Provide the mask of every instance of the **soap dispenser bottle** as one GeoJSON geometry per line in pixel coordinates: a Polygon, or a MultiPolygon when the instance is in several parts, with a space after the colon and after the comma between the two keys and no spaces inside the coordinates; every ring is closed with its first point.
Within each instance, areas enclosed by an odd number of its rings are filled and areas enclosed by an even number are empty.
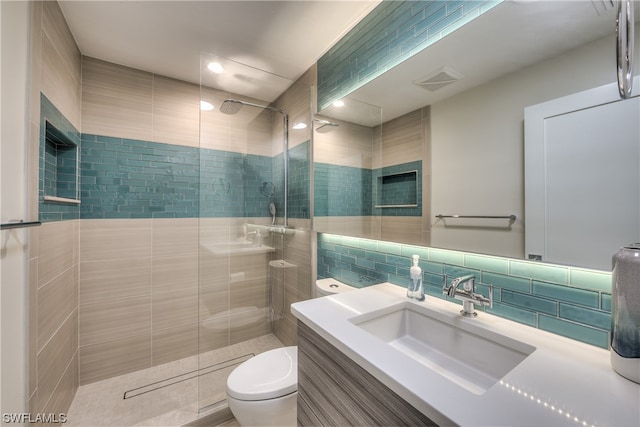
{"type": "Polygon", "coordinates": [[[422,269],[418,266],[419,259],[419,255],[413,255],[412,258],[413,265],[410,269],[410,281],[409,286],[407,290],[407,297],[421,301],[425,300],[424,290],[422,280],[422,269]]]}

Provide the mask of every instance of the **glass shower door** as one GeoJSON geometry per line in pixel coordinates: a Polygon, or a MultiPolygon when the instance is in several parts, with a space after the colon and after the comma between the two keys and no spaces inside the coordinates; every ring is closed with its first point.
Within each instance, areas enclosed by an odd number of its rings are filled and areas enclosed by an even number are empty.
{"type": "Polygon", "coordinates": [[[281,210],[278,201],[284,188],[274,176],[273,140],[283,133],[273,129],[283,125],[281,115],[269,108],[261,108],[269,102],[245,96],[225,79],[215,77],[207,66],[212,62],[222,63],[223,69],[235,69],[235,75],[244,75],[246,69],[240,64],[204,53],[201,58],[201,81],[200,156],[199,270],[198,300],[199,308],[198,355],[199,364],[198,407],[201,412],[214,410],[225,405],[226,378],[237,365],[275,344],[270,341],[271,328],[269,302],[270,262],[274,259],[277,241],[269,230],[272,221],[271,204],[275,205],[276,217],[281,210]]]}

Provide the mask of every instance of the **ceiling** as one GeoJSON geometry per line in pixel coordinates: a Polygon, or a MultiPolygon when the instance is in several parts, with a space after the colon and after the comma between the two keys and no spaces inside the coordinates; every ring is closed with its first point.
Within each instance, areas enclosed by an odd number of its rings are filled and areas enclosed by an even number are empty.
{"type": "MultiPolygon", "coordinates": [[[[60,1],[61,7],[82,54],[107,61],[199,84],[206,61],[216,59],[232,72],[216,77],[205,71],[202,80],[205,85],[270,102],[275,99],[337,41],[378,4],[380,0],[355,0],[221,1],[213,0],[191,1],[138,0],[108,1],[60,1]]],[[[514,0],[504,2],[350,94],[349,99],[359,101],[360,109],[324,110],[326,116],[371,126],[386,121],[436,102],[614,32],[616,13],[612,0],[514,0]],[[461,75],[462,79],[432,93],[412,83],[445,66],[461,75]]],[[[640,7],[636,7],[636,20],[640,19],[640,7]]]]}
{"type": "Polygon", "coordinates": [[[233,75],[241,77],[237,83],[260,80],[260,84],[235,86],[232,78],[219,83],[226,86],[217,88],[271,102],[317,61],[319,57],[378,4],[380,0],[234,1],[115,1],[88,1],[60,1],[61,8],[82,55],[198,84],[200,83],[201,53],[216,56],[235,70],[244,66],[242,73],[234,70],[233,75]]]}

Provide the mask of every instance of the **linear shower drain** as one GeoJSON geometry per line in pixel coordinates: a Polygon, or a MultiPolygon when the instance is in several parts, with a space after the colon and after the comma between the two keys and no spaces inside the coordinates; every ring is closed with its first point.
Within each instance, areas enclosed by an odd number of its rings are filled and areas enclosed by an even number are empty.
{"type": "Polygon", "coordinates": [[[238,365],[256,355],[254,353],[250,353],[202,368],[171,377],[129,390],[125,391],[123,399],[129,399],[138,396],[185,381],[215,372],[224,369],[238,365]]]}

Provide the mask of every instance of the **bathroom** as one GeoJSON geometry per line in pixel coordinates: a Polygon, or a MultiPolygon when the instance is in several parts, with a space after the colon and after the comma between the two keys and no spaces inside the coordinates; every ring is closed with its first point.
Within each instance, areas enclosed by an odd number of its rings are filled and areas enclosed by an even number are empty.
{"type": "MultiPolygon", "coordinates": [[[[382,144],[330,144],[345,134],[351,141],[363,137],[361,125],[351,125],[326,108],[328,98],[339,94],[326,90],[327,61],[320,61],[293,81],[284,81],[271,106],[288,113],[289,180],[284,191],[282,116],[279,112],[245,106],[233,116],[200,110],[200,100],[211,102],[217,110],[224,100],[237,97],[260,104],[265,97],[247,99],[243,93],[180,80],[81,54],[65,21],[64,9],[53,2],[34,2],[10,12],[29,25],[29,37],[18,27],[16,80],[30,89],[28,99],[19,91],[12,99],[25,108],[13,122],[29,124],[11,138],[27,141],[24,147],[7,147],[4,131],[12,116],[3,116],[3,158],[25,158],[25,163],[8,164],[25,182],[8,182],[3,172],[3,223],[12,218],[41,219],[42,226],[3,233],[3,285],[11,273],[24,288],[2,288],[2,413],[67,413],[79,387],[182,360],[194,365],[182,367],[185,373],[210,366],[200,355],[224,348],[223,361],[297,343],[297,320],[287,307],[315,296],[315,278],[332,277],[359,287],[386,281],[406,287],[411,253],[421,253],[428,295],[437,295],[445,278],[472,270],[487,276],[503,290],[494,314],[606,349],[611,307],[610,271],[562,265],[535,265],[525,261],[522,142],[523,107],[616,81],[612,62],[614,39],[607,31],[544,63],[511,64],[511,74],[453,97],[407,110],[408,114],[384,122],[382,144]],[[394,165],[412,165],[416,195],[420,210],[386,215],[390,208],[370,208],[355,213],[340,211],[347,195],[331,187],[324,198],[315,170],[349,167],[387,175],[394,165]],[[40,196],[39,157],[44,111],[50,124],[71,134],[81,148],[80,203],[44,203],[40,196]],[[434,215],[464,213],[516,215],[515,222],[445,223],[434,215]],[[321,119],[340,124],[329,132],[313,132],[311,120],[317,104],[321,119]],[[550,86],[532,86],[525,100],[513,96],[535,80],[545,81],[558,74],[565,76],[550,86]],[[146,177],[134,154],[149,156],[147,168],[164,168],[164,177],[146,177]],[[123,168],[116,161],[119,147],[126,147],[131,163],[123,168]],[[482,123],[495,116],[506,119],[499,131],[482,123]],[[234,253],[235,244],[248,244],[258,253],[234,253]],[[489,91],[497,100],[495,110],[483,104],[489,91]],[[16,272],[8,268],[12,256],[18,259],[16,272]],[[292,129],[293,124],[306,121],[307,129],[292,129]],[[209,161],[218,163],[207,179],[209,161]],[[464,173],[451,170],[452,158],[464,173]],[[269,205],[275,205],[275,229],[269,205]],[[239,348],[251,340],[256,348],[239,348]],[[410,144],[403,139],[411,126],[410,144]],[[227,325],[217,333],[217,320],[227,325]],[[234,320],[249,326],[235,329],[234,320]],[[29,155],[8,151],[23,148],[29,155]],[[251,322],[255,313],[263,321],[251,322]]],[[[140,416],[165,415],[155,391],[130,400],[140,416]]],[[[196,412],[224,399],[167,392],[165,398],[189,405],[205,399],[196,412]]],[[[217,373],[198,376],[190,392],[203,394],[217,373]]],[[[371,141],[387,110],[374,107],[375,129],[363,139],[371,141]]],[[[202,53],[198,73],[215,52],[202,53]]],[[[601,15],[614,19],[615,12],[604,10],[601,15]]],[[[364,93],[348,97],[367,101],[364,93]]],[[[229,374],[232,364],[216,372],[229,374]]],[[[362,109],[381,103],[363,102],[362,109]]],[[[3,4],[3,41],[6,16],[3,4]]],[[[3,64],[3,100],[6,93],[3,64]]]]}

